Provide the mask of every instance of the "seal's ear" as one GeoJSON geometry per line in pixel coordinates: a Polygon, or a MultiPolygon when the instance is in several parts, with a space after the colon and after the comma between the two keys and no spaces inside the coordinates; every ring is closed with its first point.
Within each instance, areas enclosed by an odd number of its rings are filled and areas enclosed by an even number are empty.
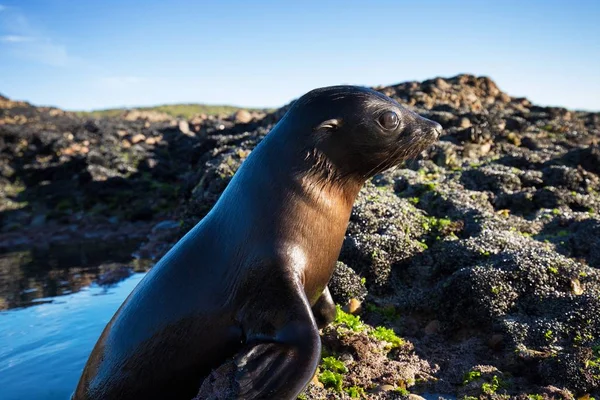
{"type": "Polygon", "coordinates": [[[341,124],[341,120],[337,119],[331,119],[323,122],[314,128],[314,131],[334,131],[338,129],[341,124]]]}

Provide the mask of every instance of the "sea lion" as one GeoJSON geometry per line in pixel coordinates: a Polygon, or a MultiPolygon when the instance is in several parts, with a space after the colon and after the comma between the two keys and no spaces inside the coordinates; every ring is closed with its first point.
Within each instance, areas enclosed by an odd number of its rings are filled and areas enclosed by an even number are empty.
{"type": "Polygon", "coordinates": [[[355,198],[366,179],[419,153],[433,143],[441,133],[441,126],[406,109],[393,100],[371,89],[351,86],[335,86],[313,90],[296,101],[281,120],[245,160],[211,211],[162,258],[130,294],[103,331],[88,360],[74,395],[74,399],[192,399],[208,373],[232,358],[236,365],[234,390],[238,399],[294,399],[311,379],[319,361],[321,348],[319,329],[334,320],[335,308],[327,286],[339,254],[355,198]]]}

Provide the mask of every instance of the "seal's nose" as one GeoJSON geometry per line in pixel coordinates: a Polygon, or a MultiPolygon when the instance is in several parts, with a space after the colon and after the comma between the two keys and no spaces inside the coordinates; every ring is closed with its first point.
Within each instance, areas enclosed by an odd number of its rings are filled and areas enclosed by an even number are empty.
{"type": "Polygon", "coordinates": [[[429,139],[437,140],[441,135],[443,131],[442,127],[439,123],[419,115],[417,119],[421,132],[427,135],[429,139]]]}

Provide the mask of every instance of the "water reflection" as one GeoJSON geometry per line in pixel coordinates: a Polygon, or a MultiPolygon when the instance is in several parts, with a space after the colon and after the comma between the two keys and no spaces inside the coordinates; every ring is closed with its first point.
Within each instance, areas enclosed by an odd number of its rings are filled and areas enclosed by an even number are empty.
{"type": "Polygon", "coordinates": [[[79,292],[55,298],[43,298],[47,303],[32,307],[22,308],[0,312],[0,397],[4,400],[30,399],[43,400],[67,400],[74,389],[88,356],[100,333],[122,302],[145,274],[137,273],[112,287],[102,287],[95,285],[84,288],[78,287],[79,292]]]}
{"type": "Polygon", "coordinates": [[[84,287],[88,286],[103,274],[122,271],[124,265],[128,265],[136,272],[142,272],[147,270],[149,266],[147,262],[131,261],[131,255],[139,245],[138,241],[122,242],[117,244],[108,242],[92,242],[67,245],[31,248],[0,254],[0,310],[37,304],[43,299],[78,292],[84,287]]]}

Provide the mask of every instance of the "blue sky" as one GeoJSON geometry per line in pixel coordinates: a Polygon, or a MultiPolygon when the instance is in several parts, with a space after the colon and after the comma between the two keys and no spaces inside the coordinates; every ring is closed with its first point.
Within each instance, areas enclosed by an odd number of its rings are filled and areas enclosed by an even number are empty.
{"type": "Polygon", "coordinates": [[[514,96],[525,96],[537,103],[600,111],[600,1],[513,0],[327,1],[201,1],[181,0],[157,1],[0,0],[0,93],[12,98],[74,110],[184,102],[274,107],[279,106],[313,88],[343,83],[365,85],[387,84],[467,73],[490,76],[505,91],[514,96]]]}

